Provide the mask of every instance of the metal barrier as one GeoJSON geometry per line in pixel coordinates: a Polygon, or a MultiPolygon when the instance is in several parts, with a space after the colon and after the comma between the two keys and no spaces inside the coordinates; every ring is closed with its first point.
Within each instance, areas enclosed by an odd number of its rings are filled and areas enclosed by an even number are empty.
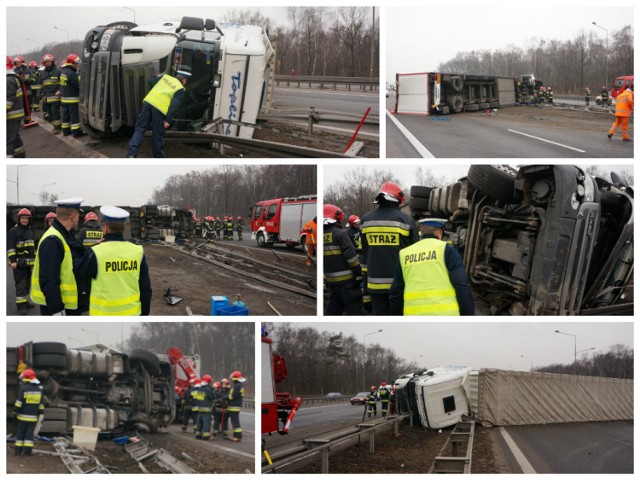
{"type": "Polygon", "coordinates": [[[471,418],[463,415],[460,422],[457,423],[449,437],[436,457],[428,473],[448,473],[467,474],[471,473],[471,465],[474,431],[475,433],[475,421],[471,418]],[[462,449],[461,453],[458,449],[462,449]]]}
{"type": "Polygon", "coordinates": [[[293,84],[297,84],[298,89],[303,84],[308,84],[310,89],[312,84],[319,85],[319,88],[325,88],[325,85],[331,85],[333,90],[337,90],[337,85],[344,85],[349,92],[352,86],[358,86],[360,90],[366,90],[368,86],[370,90],[378,90],[380,81],[379,78],[357,77],[320,76],[276,75],[275,77],[276,85],[279,86],[281,82],[286,84],[287,88],[293,84]]]}
{"type": "Polygon", "coordinates": [[[348,402],[352,396],[329,397],[323,396],[308,396],[304,395],[306,396],[302,396],[303,400],[303,405],[309,404],[320,403],[337,403],[348,402]]]}

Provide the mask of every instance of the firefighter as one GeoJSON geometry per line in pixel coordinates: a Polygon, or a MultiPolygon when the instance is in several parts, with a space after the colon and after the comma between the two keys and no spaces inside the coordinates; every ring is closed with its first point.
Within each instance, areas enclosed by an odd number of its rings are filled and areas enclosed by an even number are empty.
{"type": "Polygon", "coordinates": [[[223,227],[223,222],[220,216],[218,216],[215,221],[214,227],[216,231],[216,237],[219,241],[223,239],[223,233],[222,235],[223,227]]]}
{"type": "Polygon", "coordinates": [[[547,89],[547,95],[548,103],[551,105],[553,105],[554,99],[554,93],[552,87],[548,86],[547,89]]]}
{"type": "Polygon", "coordinates": [[[396,394],[395,387],[391,387],[390,392],[389,410],[389,414],[391,414],[395,413],[395,404],[396,394]]]}
{"type": "Polygon", "coordinates": [[[182,397],[181,401],[183,418],[182,419],[182,425],[181,429],[184,434],[187,430],[190,418],[192,420],[194,433],[195,435],[197,421],[196,416],[196,412],[193,410],[194,406],[194,400],[192,397],[192,393],[195,387],[195,379],[191,378],[189,380],[189,387],[185,391],[182,397]]]}
{"type": "Polygon", "coordinates": [[[590,102],[591,92],[588,86],[586,86],[585,89],[585,102],[586,106],[589,106],[590,102]]]}
{"type": "Polygon", "coordinates": [[[29,64],[31,82],[31,88],[32,92],[31,101],[30,107],[32,111],[39,111],[40,108],[39,103],[40,98],[40,93],[42,86],[38,81],[39,76],[40,72],[38,68],[37,62],[32,60],[29,64]]]}
{"type": "Polygon", "coordinates": [[[399,210],[404,201],[404,194],[399,186],[389,181],[382,185],[374,203],[378,204],[378,208],[364,215],[362,219],[362,240],[363,256],[366,262],[362,267],[367,269],[367,281],[366,288],[371,297],[372,314],[377,315],[389,315],[389,292],[398,260],[398,254],[401,249],[409,246],[418,241],[418,234],[416,226],[410,216],[399,210]]]}
{"type": "Polygon", "coordinates": [[[102,206],[100,210],[104,235],[103,241],[88,249],[78,264],[76,270],[79,283],[91,279],[89,315],[130,316],[149,315],[152,293],[148,267],[142,246],[126,241],[124,237],[125,223],[130,214],[125,210],[112,206],[102,206]]]}
{"type": "Polygon", "coordinates": [[[362,269],[354,248],[347,234],[340,226],[345,214],[337,207],[326,203],[323,208],[323,254],[324,276],[329,293],[329,297],[326,309],[326,315],[356,315],[360,314],[362,295],[360,284],[362,277],[362,269]]]}
{"type": "Polygon", "coordinates": [[[312,258],[316,256],[317,238],[317,216],[305,223],[303,230],[306,232],[305,241],[307,255],[306,264],[311,266],[312,262],[312,258]]]}
{"type": "Polygon", "coordinates": [[[237,216],[236,230],[239,241],[243,240],[243,220],[241,216],[237,216]]]}
{"type": "Polygon", "coordinates": [[[377,416],[377,407],[378,395],[376,391],[376,385],[371,386],[369,394],[367,399],[368,409],[368,417],[371,417],[373,411],[373,416],[377,416]]]}
{"type": "Polygon", "coordinates": [[[62,66],[60,79],[61,91],[62,125],[62,131],[64,136],[71,135],[76,138],[85,135],[85,132],[81,129],[79,113],[79,94],[80,88],[78,70],[80,59],[76,54],[70,54],[62,66]]]}
{"type": "Polygon", "coordinates": [[[383,417],[387,416],[389,409],[389,405],[391,394],[390,390],[386,383],[387,382],[382,382],[380,387],[378,391],[378,395],[381,403],[381,412],[383,417]]]}
{"type": "Polygon", "coordinates": [[[82,243],[85,248],[89,248],[99,243],[103,239],[104,235],[97,214],[93,212],[88,212],[85,216],[83,226],[78,235],[78,238],[82,243]]]}
{"type": "Polygon", "coordinates": [[[14,407],[13,413],[17,421],[17,429],[15,445],[15,455],[31,455],[34,444],[33,442],[36,425],[39,419],[44,413],[43,394],[42,389],[34,371],[28,368],[24,370],[20,376],[22,381],[14,407]]]}
{"type": "Polygon", "coordinates": [[[10,56],[6,56],[7,91],[6,108],[6,112],[7,116],[6,121],[7,128],[6,147],[6,154],[8,158],[25,158],[25,150],[20,135],[20,131],[23,119],[25,113],[23,101],[23,93],[21,83],[14,69],[13,61],[10,56]]]}
{"type": "Polygon", "coordinates": [[[225,219],[224,229],[225,231],[225,239],[228,240],[233,240],[233,237],[234,225],[232,216],[226,216],[225,219]]]}
{"type": "Polygon", "coordinates": [[[42,59],[45,68],[41,72],[38,80],[42,87],[41,93],[43,101],[44,114],[44,118],[52,124],[53,128],[53,133],[57,134],[61,133],[61,118],[60,105],[61,101],[60,94],[60,82],[61,70],[56,66],[54,56],[50,54],[45,54],[42,59]]]}
{"type": "Polygon", "coordinates": [[[633,84],[631,84],[626,90],[617,96],[616,103],[615,120],[608,133],[608,137],[610,140],[617,129],[621,124],[622,128],[622,141],[632,141],[628,136],[628,127],[629,119],[634,109],[633,84]]]}
{"type": "Polygon", "coordinates": [[[421,241],[400,251],[398,256],[399,260],[390,293],[391,315],[474,315],[474,304],[469,281],[459,254],[454,246],[443,241],[444,227],[446,220],[428,218],[420,221],[422,236],[421,241]]]}
{"type": "Polygon", "coordinates": [[[71,198],[56,201],[56,215],[51,226],[40,239],[36,254],[31,282],[32,286],[31,293],[31,300],[40,306],[41,315],[63,316],[68,315],[80,315],[83,311],[79,309],[78,296],[78,289],[73,269],[74,261],[80,259],[84,253],[84,248],[73,232],[77,227],[81,211],[82,198],[71,198]]]}
{"type": "Polygon", "coordinates": [[[7,236],[7,253],[10,266],[13,271],[13,275],[15,284],[17,312],[21,315],[27,315],[27,310],[31,306],[28,301],[28,297],[31,284],[31,275],[35,257],[35,253],[33,232],[31,228],[31,213],[28,209],[24,208],[18,212],[17,219],[17,224],[8,231],[7,236]]]}
{"type": "Polygon", "coordinates": [[[165,131],[171,127],[175,113],[180,106],[183,100],[187,80],[191,75],[191,68],[183,65],[176,73],[175,77],[168,74],[161,75],[151,78],[149,82],[152,88],[143,101],[143,106],[135,126],[135,131],[130,141],[127,154],[129,158],[136,158],[146,130],[152,128],[152,148],[154,158],[164,158],[164,139],[165,131]]]}
{"type": "Polygon", "coordinates": [[[47,229],[52,225],[53,221],[56,217],[56,213],[54,212],[49,212],[45,217],[44,221],[45,225],[45,229],[47,229]]]}
{"type": "Polygon", "coordinates": [[[229,440],[236,442],[242,441],[242,430],[240,422],[240,413],[242,405],[244,393],[244,388],[243,384],[246,380],[240,371],[235,371],[231,373],[231,378],[232,384],[229,390],[228,403],[227,410],[229,414],[229,418],[233,431],[233,436],[229,440]]]}
{"type": "Polygon", "coordinates": [[[220,408],[220,417],[219,432],[223,432],[223,439],[228,439],[228,434],[229,414],[228,409],[229,397],[231,390],[231,385],[228,378],[223,378],[220,382],[220,402],[219,400],[220,408]]]}
{"type": "Polygon", "coordinates": [[[217,381],[213,383],[214,398],[212,415],[213,417],[213,428],[212,437],[214,440],[221,427],[222,402],[221,381],[217,381]]]}
{"type": "Polygon", "coordinates": [[[212,377],[207,374],[202,377],[202,381],[198,385],[192,394],[192,396],[195,400],[195,404],[197,408],[197,421],[195,435],[195,439],[210,440],[211,438],[211,418],[214,399],[214,392],[211,386],[212,377]]]}
{"type": "Polygon", "coordinates": [[[31,86],[33,80],[31,76],[31,71],[26,64],[23,57],[17,56],[13,59],[14,65],[14,70],[21,82],[21,89],[23,90],[23,94],[26,93],[26,98],[22,97],[25,104],[25,113],[23,120],[26,125],[30,120],[26,108],[27,102],[30,105],[32,94],[32,90],[31,86]]]}

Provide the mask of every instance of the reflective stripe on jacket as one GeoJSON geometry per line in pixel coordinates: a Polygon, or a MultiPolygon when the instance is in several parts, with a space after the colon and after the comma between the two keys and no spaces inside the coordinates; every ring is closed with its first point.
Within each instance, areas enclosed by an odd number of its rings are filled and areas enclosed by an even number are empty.
{"type": "Polygon", "coordinates": [[[634,106],[633,92],[628,89],[621,94],[617,96],[616,101],[616,109],[615,116],[624,117],[630,117],[633,110],[634,106]]]}

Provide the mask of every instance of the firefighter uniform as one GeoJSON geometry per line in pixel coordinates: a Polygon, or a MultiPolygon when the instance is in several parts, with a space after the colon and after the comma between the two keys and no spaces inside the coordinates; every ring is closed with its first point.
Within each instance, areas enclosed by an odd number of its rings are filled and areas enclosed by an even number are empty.
{"type": "Polygon", "coordinates": [[[182,413],[182,432],[186,432],[188,427],[189,422],[190,418],[192,420],[194,433],[195,433],[197,424],[197,419],[193,410],[194,404],[193,406],[194,400],[192,397],[192,394],[194,387],[190,385],[188,389],[184,392],[181,399],[182,413]]]}
{"type": "Polygon", "coordinates": [[[326,218],[323,227],[323,254],[324,276],[329,292],[326,315],[356,315],[360,314],[362,298],[362,292],[360,288],[360,282],[362,278],[362,269],[353,245],[347,234],[338,223],[327,223],[326,218]]]}
{"type": "Polygon", "coordinates": [[[243,386],[244,378],[232,378],[232,382],[233,382],[229,391],[227,410],[229,414],[229,418],[233,429],[233,434],[232,441],[239,441],[242,439],[243,433],[240,422],[240,413],[242,405],[244,393],[244,388],[243,386]]]}
{"type": "Polygon", "coordinates": [[[60,82],[61,70],[56,66],[53,60],[49,66],[45,66],[39,77],[39,82],[42,86],[41,95],[42,95],[44,112],[45,119],[51,123],[56,134],[61,132],[61,111],[60,113],[61,98],[57,94],[60,88],[60,82]]]}
{"type": "Polygon", "coordinates": [[[43,393],[38,380],[35,378],[30,380],[22,379],[25,383],[20,387],[14,407],[14,412],[17,422],[17,429],[15,447],[15,454],[31,455],[34,444],[34,432],[39,416],[44,414],[43,393]]]}
{"type": "Polygon", "coordinates": [[[367,282],[366,286],[368,293],[371,297],[372,310],[374,315],[389,315],[389,292],[398,260],[398,254],[401,249],[410,246],[418,240],[417,229],[413,220],[396,206],[385,202],[376,209],[364,215],[361,222],[363,256],[366,262],[363,266],[367,271],[367,282]]]}
{"type": "MultiPolygon", "coordinates": [[[[26,91],[26,99],[24,97],[25,107],[27,103],[30,105],[32,93],[32,89],[31,87],[32,83],[31,70],[24,63],[18,67],[15,67],[14,71],[20,80],[21,81],[21,90],[23,90],[23,95],[26,91]],[[24,85],[24,90],[22,87],[24,85]]],[[[26,124],[29,120],[28,112],[25,110],[24,121],[26,124]]]]}
{"type": "Polygon", "coordinates": [[[211,421],[214,396],[214,392],[212,388],[209,384],[203,382],[200,384],[193,390],[191,395],[194,400],[194,407],[197,413],[197,419],[196,423],[195,438],[200,439],[209,440],[211,437],[211,421]]]}
{"type": "Polygon", "coordinates": [[[235,227],[238,236],[238,240],[240,241],[243,240],[243,222],[242,218],[238,217],[237,221],[236,228],[235,227]]]}
{"type": "Polygon", "coordinates": [[[223,222],[222,221],[219,216],[217,217],[214,223],[214,227],[216,232],[216,238],[220,240],[222,239],[223,222]]]}
{"type": "Polygon", "coordinates": [[[219,395],[219,407],[218,411],[220,415],[219,431],[223,433],[223,438],[226,439],[228,438],[228,434],[229,414],[228,408],[229,400],[229,396],[231,392],[231,388],[230,384],[223,381],[221,387],[219,395]]]}
{"type": "Polygon", "coordinates": [[[128,152],[128,157],[135,158],[142,143],[145,131],[152,127],[152,149],[154,158],[164,158],[164,137],[166,128],[172,124],[174,114],[180,106],[184,97],[185,89],[182,79],[186,80],[191,74],[185,65],[182,70],[178,70],[176,77],[166,74],[154,77],[148,81],[153,86],[143,101],[143,106],[135,126],[135,131],[129,143],[128,152]]]}
{"type": "Polygon", "coordinates": [[[225,239],[228,240],[233,240],[234,223],[231,217],[228,217],[224,224],[224,229],[225,239]]]}
{"type": "Polygon", "coordinates": [[[62,127],[62,131],[65,136],[72,135],[75,137],[80,137],[85,134],[81,129],[79,113],[79,93],[80,89],[79,78],[77,71],[77,64],[73,63],[65,63],[62,67],[60,79],[61,91],[62,127]]]}
{"type": "Polygon", "coordinates": [[[196,238],[201,238],[202,236],[202,222],[200,218],[196,218],[195,222],[194,223],[194,234],[196,238]]]}
{"type": "MultiPolygon", "coordinates": [[[[220,387],[218,382],[215,383],[219,386],[216,388],[214,388],[214,395],[213,410],[212,414],[213,418],[213,434],[214,439],[218,432],[222,431],[222,420],[223,398],[223,393],[220,387]]],[[[228,395],[228,392],[225,393],[228,395]]]]}
{"type": "Polygon", "coordinates": [[[379,388],[378,393],[380,399],[381,405],[381,411],[383,418],[387,415],[389,411],[389,405],[391,393],[389,388],[385,384],[379,388]]]}
{"type": "MultiPolygon", "coordinates": [[[[91,286],[89,311],[90,315],[131,316],[148,315],[150,311],[151,297],[152,293],[148,267],[142,246],[136,245],[125,240],[122,233],[112,232],[108,229],[104,236],[104,241],[87,250],[77,266],[76,271],[78,282],[91,279],[91,286]]],[[[129,215],[128,211],[112,206],[103,206],[100,210],[105,224],[125,222],[129,215]]]]}
{"type": "Polygon", "coordinates": [[[32,94],[30,107],[32,111],[38,111],[40,108],[39,104],[40,98],[40,94],[42,87],[39,81],[40,70],[38,70],[36,62],[32,62],[33,66],[30,66],[31,74],[30,72],[32,94]]]}
{"type": "Polygon", "coordinates": [[[6,107],[6,124],[7,128],[6,147],[6,153],[7,157],[23,158],[25,154],[23,143],[20,136],[20,132],[24,115],[25,114],[23,93],[21,83],[14,70],[9,68],[12,64],[9,57],[7,57],[8,66],[7,64],[6,86],[7,90],[6,107]]]}
{"type": "Polygon", "coordinates": [[[99,222],[94,220],[90,220],[83,226],[78,235],[78,239],[80,240],[85,248],[89,248],[94,246],[98,244],[104,238],[104,234],[100,226],[99,222]]]}
{"type": "Polygon", "coordinates": [[[18,311],[21,315],[26,315],[28,306],[28,298],[31,282],[32,269],[35,261],[35,251],[33,234],[30,224],[22,225],[20,221],[21,216],[19,214],[18,223],[7,232],[7,250],[8,260],[11,265],[15,264],[13,271],[16,293],[16,303],[18,311]]]}
{"type": "Polygon", "coordinates": [[[610,140],[619,126],[622,126],[622,141],[629,141],[628,132],[628,127],[629,119],[634,108],[633,90],[629,89],[629,88],[617,96],[616,101],[615,121],[608,132],[608,137],[610,140]]]}
{"type": "Polygon", "coordinates": [[[371,417],[373,412],[373,416],[377,416],[377,407],[378,395],[376,391],[375,387],[372,387],[370,391],[369,395],[367,399],[368,409],[368,417],[371,417]]]}

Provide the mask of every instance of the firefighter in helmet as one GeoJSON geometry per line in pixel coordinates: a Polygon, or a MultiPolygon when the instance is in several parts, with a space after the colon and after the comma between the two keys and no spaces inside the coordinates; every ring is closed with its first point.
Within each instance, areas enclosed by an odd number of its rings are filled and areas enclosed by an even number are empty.
{"type": "Polygon", "coordinates": [[[25,150],[20,135],[23,119],[25,113],[22,86],[19,78],[14,70],[13,60],[8,56],[6,56],[6,90],[6,130],[7,134],[6,139],[6,156],[9,158],[25,158],[25,150]]]}
{"type": "Polygon", "coordinates": [[[60,68],[56,65],[54,56],[50,54],[46,54],[41,58],[45,68],[40,72],[39,82],[42,86],[41,95],[43,100],[44,118],[52,124],[54,134],[59,134],[62,130],[61,114],[60,107],[61,103],[60,92],[60,80],[61,72],[60,68]]]}
{"type": "Polygon", "coordinates": [[[214,397],[212,414],[213,418],[213,427],[212,438],[214,439],[219,431],[221,431],[222,409],[222,397],[221,382],[216,380],[213,384],[214,397]]]}
{"type": "Polygon", "coordinates": [[[235,371],[231,373],[231,378],[232,384],[229,392],[227,409],[229,413],[229,417],[233,431],[233,436],[229,440],[237,442],[241,441],[242,437],[242,430],[240,422],[240,413],[242,405],[244,393],[244,387],[243,385],[246,380],[240,371],[235,371]]]}
{"type": "Polygon", "coordinates": [[[237,216],[236,230],[239,241],[243,240],[243,220],[241,216],[237,216]]]}
{"type": "Polygon", "coordinates": [[[329,292],[329,297],[326,309],[326,315],[356,315],[360,314],[362,295],[360,284],[362,277],[362,269],[354,248],[347,234],[342,228],[341,223],[344,218],[344,213],[336,206],[326,203],[323,208],[323,238],[324,242],[323,260],[325,281],[329,292]]]}
{"type": "Polygon", "coordinates": [[[217,216],[215,221],[214,226],[216,233],[216,239],[221,240],[223,239],[223,222],[220,216],[217,216]]]}
{"type": "Polygon", "coordinates": [[[12,270],[15,284],[17,312],[21,315],[27,315],[27,309],[31,306],[28,301],[28,297],[31,285],[31,280],[32,270],[35,259],[35,248],[33,232],[31,228],[31,213],[27,208],[23,208],[18,212],[17,219],[17,224],[8,231],[7,236],[7,254],[9,263],[12,270]]]}
{"type": "Polygon", "coordinates": [[[201,381],[192,394],[197,406],[197,420],[195,436],[196,439],[209,440],[211,439],[211,420],[214,397],[214,392],[211,384],[213,380],[211,376],[207,374],[203,376],[201,381]]]}
{"type": "MultiPolygon", "coordinates": [[[[23,87],[23,93],[26,93],[26,97],[24,100],[25,106],[26,107],[28,103],[30,109],[32,93],[32,87],[31,87],[33,80],[31,76],[31,71],[26,64],[24,58],[21,56],[17,56],[13,58],[14,66],[14,70],[16,74],[20,80],[23,87]]],[[[29,122],[29,117],[27,111],[25,107],[25,112],[23,119],[25,124],[29,122]]]]}
{"type": "Polygon", "coordinates": [[[372,385],[367,399],[368,409],[368,417],[371,417],[373,412],[373,416],[377,416],[377,402],[379,398],[378,395],[376,386],[372,385]]]}
{"type": "Polygon", "coordinates": [[[93,212],[88,212],[85,216],[83,226],[78,235],[78,238],[82,243],[84,247],[88,248],[92,247],[100,242],[104,236],[100,223],[98,215],[93,212]]]}
{"type": "Polygon", "coordinates": [[[588,107],[590,103],[591,92],[588,86],[586,86],[585,89],[585,103],[588,107]]]}
{"type": "Polygon", "coordinates": [[[15,404],[14,403],[13,413],[17,421],[17,429],[15,445],[15,455],[31,455],[34,444],[33,440],[36,425],[39,419],[44,414],[43,394],[42,389],[34,371],[28,368],[24,370],[20,376],[22,381],[15,404]]]}
{"type": "Polygon", "coordinates": [[[389,298],[389,292],[398,260],[398,254],[401,249],[409,246],[418,241],[418,232],[415,223],[408,214],[404,213],[400,209],[404,202],[405,196],[400,186],[393,182],[387,181],[381,187],[379,192],[374,201],[379,207],[369,212],[363,216],[361,224],[363,257],[365,262],[363,266],[367,273],[367,280],[366,289],[371,298],[372,311],[374,315],[389,315],[390,311],[389,298]]]}
{"type": "Polygon", "coordinates": [[[220,405],[220,422],[219,431],[223,432],[223,439],[228,439],[228,433],[229,415],[228,408],[229,400],[229,396],[231,392],[231,385],[229,379],[225,377],[220,382],[220,391],[219,395],[220,399],[219,403],[220,405]]]}
{"type": "Polygon", "coordinates": [[[190,378],[188,382],[189,386],[184,392],[181,400],[182,412],[182,425],[181,429],[183,433],[187,431],[190,418],[192,420],[194,433],[195,433],[197,425],[197,421],[196,412],[193,410],[194,406],[194,400],[192,397],[192,393],[195,387],[195,378],[190,378]]]}
{"type": "Polygon", "coordinates": [[[85,135],[85,132],[81,129],[79,113],[79,96],[80,88],[78,70],[80,63],[79,57],[75,54],[69,54],[65,62],[62,67],[60,79],[61,91],[62,127],[62,131],[65,136],[71,135],[76,138],[85,135]]]}
{"type": "Polygon", "coordinates": [[[39,103],[40,98],[40,93],[42,86],[38,81],[39,76],[40,72],[38,68],[37,62],[32,60],[29,64],[30,73],[30,77],[32,82],[31,87],[32,91],[31,102],[30,106],[32,111],[39,111],[40,108],[39,103]]]}
{"type": "Polygon", "coordinates": [[[380,387],[378,391],[378,395],[380,399],[381,405],[381,411],[383,418],[388,414],[391,391],[387,385],[386,382],[382,382],[380,387]]]}
{"type": "Polygon", "coordinates": [[[52,225],[53,221],[56,217],[56,213],[54,212],[49,212],[45,217],[44,221],[45,225],[45,229],[47,229],[52,225]]]}

